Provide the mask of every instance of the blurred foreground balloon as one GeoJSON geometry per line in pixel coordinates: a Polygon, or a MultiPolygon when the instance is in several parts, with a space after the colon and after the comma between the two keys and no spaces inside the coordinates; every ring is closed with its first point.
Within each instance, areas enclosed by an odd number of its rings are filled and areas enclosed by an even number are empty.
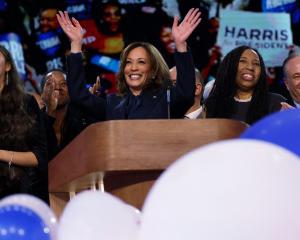
{"type": "Polygon", "coordinates": [[[0,239],[3,240],[52,240],[49,233],[49,229],[40,216],[39,216],[33,211],[29,208],[23,206],[12,204],[14,205],[6,205],[0,207],[0,239]]]}
{"type": "Polygon", "coordinates": [[[54,213],[50,207],[48,205],[38,198],[34,196],[26,194],[16,194],[3,198],[0,202],[0,207],[5,205],[14,204],[29,208],[30,209],[34,211],[44,222],[49,229],[49,233],[51,237],[52,240],[56,239],[58,224],[57,219],[54,213]]]}
{"type": "Polygon", "coordinates": [[[58,240],[80,240],[84,239],[91,240],[132,240],[136,239],[138,229],[140,221],[140,216],[138,211],[134,208],[126,204],[119,199],[107,193],[96,191],[86,191],[78,194],[67,204],[60,219],[58,234],[58,240]]]}
{"type": "Polygon", "coordinates": [[[300,109],[294,109],[292,110],[287,110],[276,113],[266,117],[256,123],[245,131],[241,136],[241,138],[256,139],[262,140],[277,144],[291,151],[300,156],[300,142],[299,138],[300,134],[300,109]]]}
{"type": "Polygon", "coordinates": [[[148,195],[142,211],[142,217],[139,240],[164,240],[168,239],[177,240],[255,240],[282,240],[286,239],[293,240],[299,239],[300,233],[300,160],[297,156],[281,147],[266,142],[253,140],[229,140],[211,144],[193,151],[184,156],[168,168],[158,180],[148,195]]]}

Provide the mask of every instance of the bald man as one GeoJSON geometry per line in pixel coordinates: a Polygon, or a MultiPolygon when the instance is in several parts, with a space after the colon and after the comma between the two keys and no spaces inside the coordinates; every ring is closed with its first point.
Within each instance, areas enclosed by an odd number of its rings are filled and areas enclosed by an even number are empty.
{"type": "Polygon", "coordinates": [[[283,64],[284,80],[286,86],[292,98],[294,107],[299,108],[300,108],[300,52],[295,52],[288,56],[288,57],[284,62],[283,64]]]}

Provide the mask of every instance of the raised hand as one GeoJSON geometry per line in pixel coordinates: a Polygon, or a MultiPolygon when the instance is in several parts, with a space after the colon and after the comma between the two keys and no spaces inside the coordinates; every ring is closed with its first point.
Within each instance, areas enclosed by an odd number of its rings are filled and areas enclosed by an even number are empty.
{"type": "Polygon", "coordinates": [[[191,34],[201,21],[201,17],[200,19],[201,12],[197,9],[192,8],[189,11],[186,15],[182,22],[179,25],[179,18],[176,16],[174,19],[172,29],[172,35],[175,42],[177,51],[182,52],[183,52],[187,51],[186,42],[186,41],[191,34]]]}
{"type": "Polygon", "coordinates": [[[58,101],[58,94],[59,94],[57,90],[55,90],[55,85],[54,81],[51,77],[46,81],[45,85],[44,90],[41,97],[46,106],[47,112],[47,114],[54,117],[54,113],[57,107],[58,101]]]}
{"type": "Polygon", "coordinates": [[[75,53],[81,51],[82,42],[84,34],[84,32],[79,22],[73,17],[70,19],[68,14],[65,10],[65,12],[59,11],[60,12],[56,15],[57,17],[57,19],[61,27],[70,40],[71,42],[71,52],[75,53]]]}
{"type": "Polygon", "coordinates": [[[89,91],[93,94],[98,96],[99,94],[100,96],[100,92],[99,91],[101,87],[100,78],[100,76],[97,76],[96,81],[93,85],[93,86],[89,88],[89,91]]]}

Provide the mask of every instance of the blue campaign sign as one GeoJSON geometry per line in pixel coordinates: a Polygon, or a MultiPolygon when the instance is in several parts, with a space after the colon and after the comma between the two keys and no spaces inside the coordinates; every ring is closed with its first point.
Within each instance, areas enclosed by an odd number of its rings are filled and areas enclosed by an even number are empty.
{"type": "Polygon", "coordinates": [[[255,48],[261,53],[264,59],[266,66],[271,67],[281,66],[284,59],[288,56],[289,48],[293,43],[292,39],[292,35],[290,17],[289,13],[258,13],[242,11],[224,11],[226,10],[220,12],[220,27],[218,32],[217,45],[221,47],[223,57],[230,51],[238,46],[245,45],[255,48]]]}
{"type": "Polygon", "coordinates": [[[21,79],[25,80],[26,78],[25,63],[22,45],[20,39],[18,35],[14,33],[9,33],[7,34],[1,34],[0,37],[0,45],[4,46],[11,54],[13,58],[18,72],[21,78],[21,79]]]}
{"type": "Polygon", "coordinates": [[[58,33],[53,31],[51,31],[47,32],[38,34],[36,43],[39,47],[47,56],[51,57],[55,56],[61,47],[61,42],[59,38],[58,33]]]}
{"type": "Polygon", "coordinates": [[[91,15],[92,7],[92,0],[84,0],[86,1],[78,0],[66,0],[66,6],[67,4],[66,10],[70,15],[74,17],[78,20],[90,19],[92,14],[91,15]]]}
{"type": "Polygon", "coordinates": [[[276,0],[262,0],[262,8],[263,12],[290,12],[296,9],[297,7],[297,0],[280,0],[282,1],[276,0]]]}
{"type": "Polygon", "coordinates": [[[90,61],[93,64],[103,68],[112,72],[117,73],[119,69],[120,61],[116,59],[104,55],[98,54],[94,54],[96,55],[93,55],[90,61]]]}

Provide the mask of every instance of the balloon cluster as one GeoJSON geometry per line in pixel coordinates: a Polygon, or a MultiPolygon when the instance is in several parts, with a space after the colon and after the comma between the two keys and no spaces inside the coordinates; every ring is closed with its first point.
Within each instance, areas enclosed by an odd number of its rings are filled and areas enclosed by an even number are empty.
{"type": "Polygon", "coordinates": [[[238,139],[217,142],[198,149],[182,157],[167,169],[154,185],[149,194],[143,207],[139,240],[161,240],[165,239],[182,240],[186,239],[193,240],[199,239],[214,240],[254,240],[281,240],[285,239],[294,240],[299,239],[300,233],[300,222],[298,218],[300,214],[300,159],[292,153],[276,145],[262,141],[238,139]]]}
{"type": "Polygon", "coordinates": [[[140,212],[132,206],[128,205],[116,197],[108,193],[97,191],[86,191],[78,194],[68,203],[61,217],[58,232],[58,240],[80,240],[84,239],[89,240],[133,240],[137,238],[137,234],[140,221],[140,212]]]}
{"type": "Polygon", "coordinates": [[[300,156],[300,142],[299,138],[300,134],[300,109],[293,109],[291,110],[287,110],[275,113],[264,118],[249,128],[242,134],[241,138],[250,139],[256,139],[265,141],[273,143],[283,147],[292,152],[300,156]]]}
{"type": "Polygon", "coordinates": [[[142,217],[138,240],[163,240],[167,239],[178,240],[188,239],[225,240],[281,240],[285,239],[294,240],[299,239],[300,233],[300,157],[300,109],[277,112],[263,119],[247,129],[239,139],[217,142],[197,149],[182,157],[169,167],[156,182],[148,195],[142,210],[142,217]]]}
{"type": "Polygon", "coordinates": [[[63,212],[58,225],[55,216],[48,206],[36,198],[25,195],[14,195],[0,201],[0,240],[7,240],[116,240],[163,240],[167,239],[178,240],[192,240],[196,239],[217,240],[281,240],[285,239],[298,240],[300,235],[300,139],[300,110],[289,110],[266,117],[247,129],[239,139],[216,142],[197,149],[180,158],[165,171],[156,182],[147,197],[141,215],[138,210],[109,194],[96,191],[86,191],[78,194],[69,202],[63,212]]]}
{"type": "Polygon", "coordinates": [[[94,240],[98,239],[107,240],[132,240],[136,239],[140,222],[140,211],[109,194],[96,191],[85,191],[77,195],[69,202],[65,208],[58,224],[57,219],[52,210],[43,202],[37,198],[29,195],[22,194],[18,194],[7,197],[0,201],[0,240],[80,240],[84,239],[89,240],[94,240]]]}

